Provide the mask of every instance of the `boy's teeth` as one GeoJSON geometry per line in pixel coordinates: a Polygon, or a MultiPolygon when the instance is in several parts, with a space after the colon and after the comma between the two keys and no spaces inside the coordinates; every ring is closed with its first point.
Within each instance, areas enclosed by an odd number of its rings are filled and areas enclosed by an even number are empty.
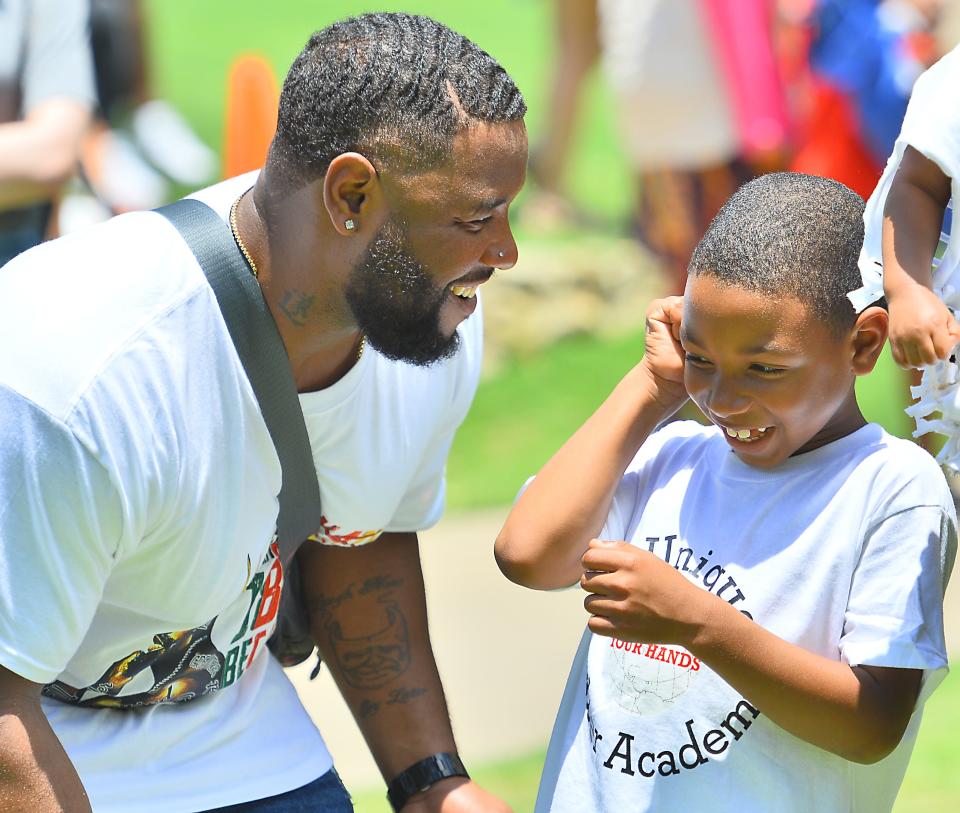
{"type": "Polygon", "coordinates": [[[759,427],[755,429],[735,429],[727,427],[723,427],[728,436],[742,440],[750,440],[754,430],[757,434],[757,436],[762,435],[770,428],[768,427],[759,427]]]}

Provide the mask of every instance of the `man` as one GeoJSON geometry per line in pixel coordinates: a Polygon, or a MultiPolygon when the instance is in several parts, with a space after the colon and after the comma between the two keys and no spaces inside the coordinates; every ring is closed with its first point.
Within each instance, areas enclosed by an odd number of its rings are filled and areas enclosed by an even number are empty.
{"type": "MultiPolygon", "coordinates": [[[[0,357],[0,487],[0,810],[112,812],[351,810],[323,742],[264,643],[272,630],[282,577],[274,536],[280,475],[278,459],[209,287],[190,252],[166,221],[154,213],[134,213],[26,253],[0,275],[0,314],[5,350],[0,357]]],[[[301,400],[323,496],[324,524],[301,551],[302,578],[316,639],[388,782],[425,759],[434,767],[395,803],[399,810],[451,813],[508,809],[456,770],[455,747],[427,631],[416,531],[436,521],[443,506],[443,460],[477,382],[481,330],[475,289],[518,256],[506,214],[524,179],[526,152],[523,97],[501,67],[478,47],[430,19],[399,14],[373,14],[344,21],[314,35],[290,70],[282,91],[277,134],[262,173],[231,180],[198,194],[229,222],[280,331],[301,400]]]]}
{"type": "Polygon", "coordinates": [[[22,251],[40,242],[47,228],[52,203],[64,182],[72,175],[79,157],[81,138],[89,122],[94,100],[93,69],[87,30],[88,4],[74,0],[0,0],[0,266],[22,251]]]}

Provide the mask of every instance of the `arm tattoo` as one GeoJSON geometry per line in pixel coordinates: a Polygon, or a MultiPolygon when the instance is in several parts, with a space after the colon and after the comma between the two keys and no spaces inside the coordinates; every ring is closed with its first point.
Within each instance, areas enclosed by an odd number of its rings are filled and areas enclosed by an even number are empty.
{"type": "Polygon", "coordinates": [[[376,715],[380,708],[380,703],[364,699],[361,704],[358,713],[359,719],[364,720],[368,719],[373,716],[376,715]]]}
{"type": "Polygon", "coordinates": [[[406,620],[398,604],[391,602],[383,607],[386,622],[373,632],[357,636],[345,636],[339,621],[331,620],[327,627],[334,659],[348,683],[355,688],[364,689],[381,688],[406,671],[410,664],[410,644],[406,620]]]}
{"type": "MultiPolygon", "coordinates": [[[[350,583],[337,596],[317,596],[310,608],[320,629],[329,642],[328,653],[348,684],[357,689],[367,690],[381,688],[395,680],[409,668],[411,660],[410,643],[407,620],[399,603],[395,600],[392,590],[402,584],[402,579],[385,575],[369,577],[356,589],[356,583],[350,583]]],[[[370,714],[376,713],[377,709],[371,709],[370,714]]]]}
{"type": "Polygon", "coordinates": [[[426,694],[427,690],[424,688],[415,688],[409,689],[400,687],[395,689],[391,692],[387,701],[387,705],[406,704],[426,694]]]}

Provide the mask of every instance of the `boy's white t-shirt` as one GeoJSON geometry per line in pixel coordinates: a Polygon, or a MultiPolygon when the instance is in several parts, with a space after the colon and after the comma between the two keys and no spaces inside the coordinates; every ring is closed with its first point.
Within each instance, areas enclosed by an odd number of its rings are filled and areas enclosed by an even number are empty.
{"type": "MultiPolygon", "coordinates": [[[[0,276],[0,518],[0,665],[46,687],[43,708],[88,791],[95,813],[189,813],[270,796],[304,785],[331,769],[332,759],[291,685],[264,645],[273,630],[282,574],[274,540],[280,463],[210,288],[190,251],[166,220],[154,213],[134,213],[36,248],[10,262],[0,276]]],[[[468,408],[478,379],[482,328],[478,314],[459,327],[464,345],[455,358],[422,370],[390,361],[369,347],[346,377],[324,391],[301,396],[318,471],[325,520],[317,535],[324,543],[357,544],[374,540],[382,530],[416,531],[436,522],[443,507],[443,464],[453,434],[468,408]]],[[[231,202],[256,179],[252,175],[228,181],[197,194],[226,220],[231,202]]]]}
{"type": "Polygon", "coordinates": [[[891,809],[916,737],[923,703],[947,672],[941,601],[956,547],[954,506],[941,472],[925,452],[871,424],[838,441],[790,459],[774,470],[753,469],[737,459],[717,428],[679,421],[650,436],[628,469],[615,495],[602,538],[628,541],[666,560],[701,588],[710,590],[780,637],[827,658],[848,663],[924,670],[922,690],[905,736],[893,754],[871,767],[850,762],[786,733],[702,662],[680,647],[627,643],[585,632],[566,687],[548,751],[536,813],[598,811],[835,812],[877,813],[891,809]]]}
{"type": "Polygon", "coordinates": [[[914,86],[900,133],[878,184],[867,203],[864,216],[865,239],[859,262],[864,287],[848,294],[856,310],[860,310],[883,296],[882,273],[882,229],[884,206],[907,145],[912,147],[938,166],[951,182],[951,198],[943,223],[941,238],[934,262],[934,290],[955,310],[960,309],[960,241],[950,236],[960,234],[960,208],[956,205],[960,197],[960,105],[956,102],[960,80],[960,46],[957,46],[921,75],[914,86]]]}

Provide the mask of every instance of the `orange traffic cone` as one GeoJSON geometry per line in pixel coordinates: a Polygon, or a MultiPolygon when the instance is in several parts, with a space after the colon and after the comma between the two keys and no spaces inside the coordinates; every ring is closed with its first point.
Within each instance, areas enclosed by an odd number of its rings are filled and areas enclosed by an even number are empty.
{"type": "Polygon", "coordinates": [[[223,175],[227,179],[263,166],[269,145],[276,129],[279,94],[275,77],[271,66],[264,58],[257,55],[248,54],[237,57],[231,65],[228,75],[223,175]]]}

